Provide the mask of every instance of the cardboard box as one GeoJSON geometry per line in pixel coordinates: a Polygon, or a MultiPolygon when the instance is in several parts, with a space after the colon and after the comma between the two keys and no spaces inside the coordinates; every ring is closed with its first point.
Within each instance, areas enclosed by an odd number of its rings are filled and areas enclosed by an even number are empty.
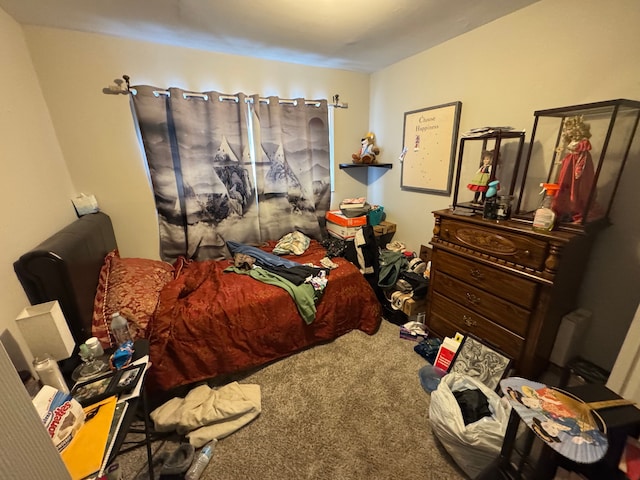
{"type": "Polygon", "coordinates": [[[329,234],[337,238],[345,240],[353,240],[356,234],[356,232],[362,228],[361,226],[354,227],[350,227],[339,225],[333,222],[327,221],[326,223],[326,227],[329,234]]]}
{"type": "Polygon", "coordinates": [[[427,306],[427,298],[417,299],[417,300],[412,298],[405,301],[402,306],[402,312],[409,317],[416,315],[421,312],[426,312],[427,306]]]}
{"type": "Polygon", "coordinates": [[[377,225],[373,227],[374,229],[374,233],[376,236],[380,236],[388,234],[393,233],[396,231],[396,225],[397,224],[386,221],[382,221],[377,225]]]}
{"type": "Polygon", "coordinates": [[[335,224],[346,227],[357,227],[367,225],[367,215],[364,215],[350,218],[346,216],[339,210],[335,210],[333,211],[328,211],[325,216],[326,220],[335,224]]]}

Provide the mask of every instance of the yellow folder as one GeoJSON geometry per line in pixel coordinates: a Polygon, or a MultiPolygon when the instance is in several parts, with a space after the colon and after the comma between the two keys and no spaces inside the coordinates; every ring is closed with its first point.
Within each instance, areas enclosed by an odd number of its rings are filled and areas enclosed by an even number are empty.
{"type": "Polygon", "coordinates": [[[116,405],[117,397],[113,396],[84,408],[85,415],[90,417],[78,431],[72,441],[61,453],[62,458],[73,480],[80,480],[100,470],[116,405]]]}

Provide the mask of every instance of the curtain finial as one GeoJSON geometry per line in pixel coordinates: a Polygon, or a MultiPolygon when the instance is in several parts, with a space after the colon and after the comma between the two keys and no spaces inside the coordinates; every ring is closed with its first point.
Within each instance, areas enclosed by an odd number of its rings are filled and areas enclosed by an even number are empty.
{"type": "Polygon", "coordinates": [[[125,94],[125,95],[130,93],[130,89],[129,76],[125,75],[123,77],[124,81],[119,78],[115,79],[112,84],[107,87],[103,88],[103,93],[106,94],[118,95],[119,94],[125,94]],[[122,84],[126,81],[126,87],[122,84]]]}
{"type": "Polygon", "coordinates": [[[340,104],[340,98],[339,94],[335,94],[332,98],[333,103],[328,105],[335,108],[348,108],[348,103],[344,102],[340,104]]]}

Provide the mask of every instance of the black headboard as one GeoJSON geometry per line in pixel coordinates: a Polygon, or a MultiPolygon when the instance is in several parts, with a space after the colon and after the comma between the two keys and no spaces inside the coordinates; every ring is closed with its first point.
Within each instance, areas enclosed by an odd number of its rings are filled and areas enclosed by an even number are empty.
{"type": "Polygon", "coordinates": [[[20,257],[14,264],[14,269],[32,305],[58,300],[77,345],[91,337],[91,327],[94,299],[101,269],[106,254],[117,247],[115,236],[110,218],[106,214],[99,212],[81,217],[20,257]]]}

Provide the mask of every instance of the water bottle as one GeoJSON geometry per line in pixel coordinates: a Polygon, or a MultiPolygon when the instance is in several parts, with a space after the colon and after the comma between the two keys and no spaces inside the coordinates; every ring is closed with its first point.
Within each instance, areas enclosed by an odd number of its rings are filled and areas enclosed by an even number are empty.
{"type": "Polygon", "coordinates": [[[203,447],[201,451],[188,470],[185,475],[185,480],[198,480],[207,466],[213,454],[213,451],[217,442],[217,439],[213,439],[203,447]]]}
{"type": "Polygon", "coordinates": [[[127,341],[133,341],[129,330],[128,323],[127,319],[118,312],[112,313],[111,330],[118,347],[127,341]]]}

